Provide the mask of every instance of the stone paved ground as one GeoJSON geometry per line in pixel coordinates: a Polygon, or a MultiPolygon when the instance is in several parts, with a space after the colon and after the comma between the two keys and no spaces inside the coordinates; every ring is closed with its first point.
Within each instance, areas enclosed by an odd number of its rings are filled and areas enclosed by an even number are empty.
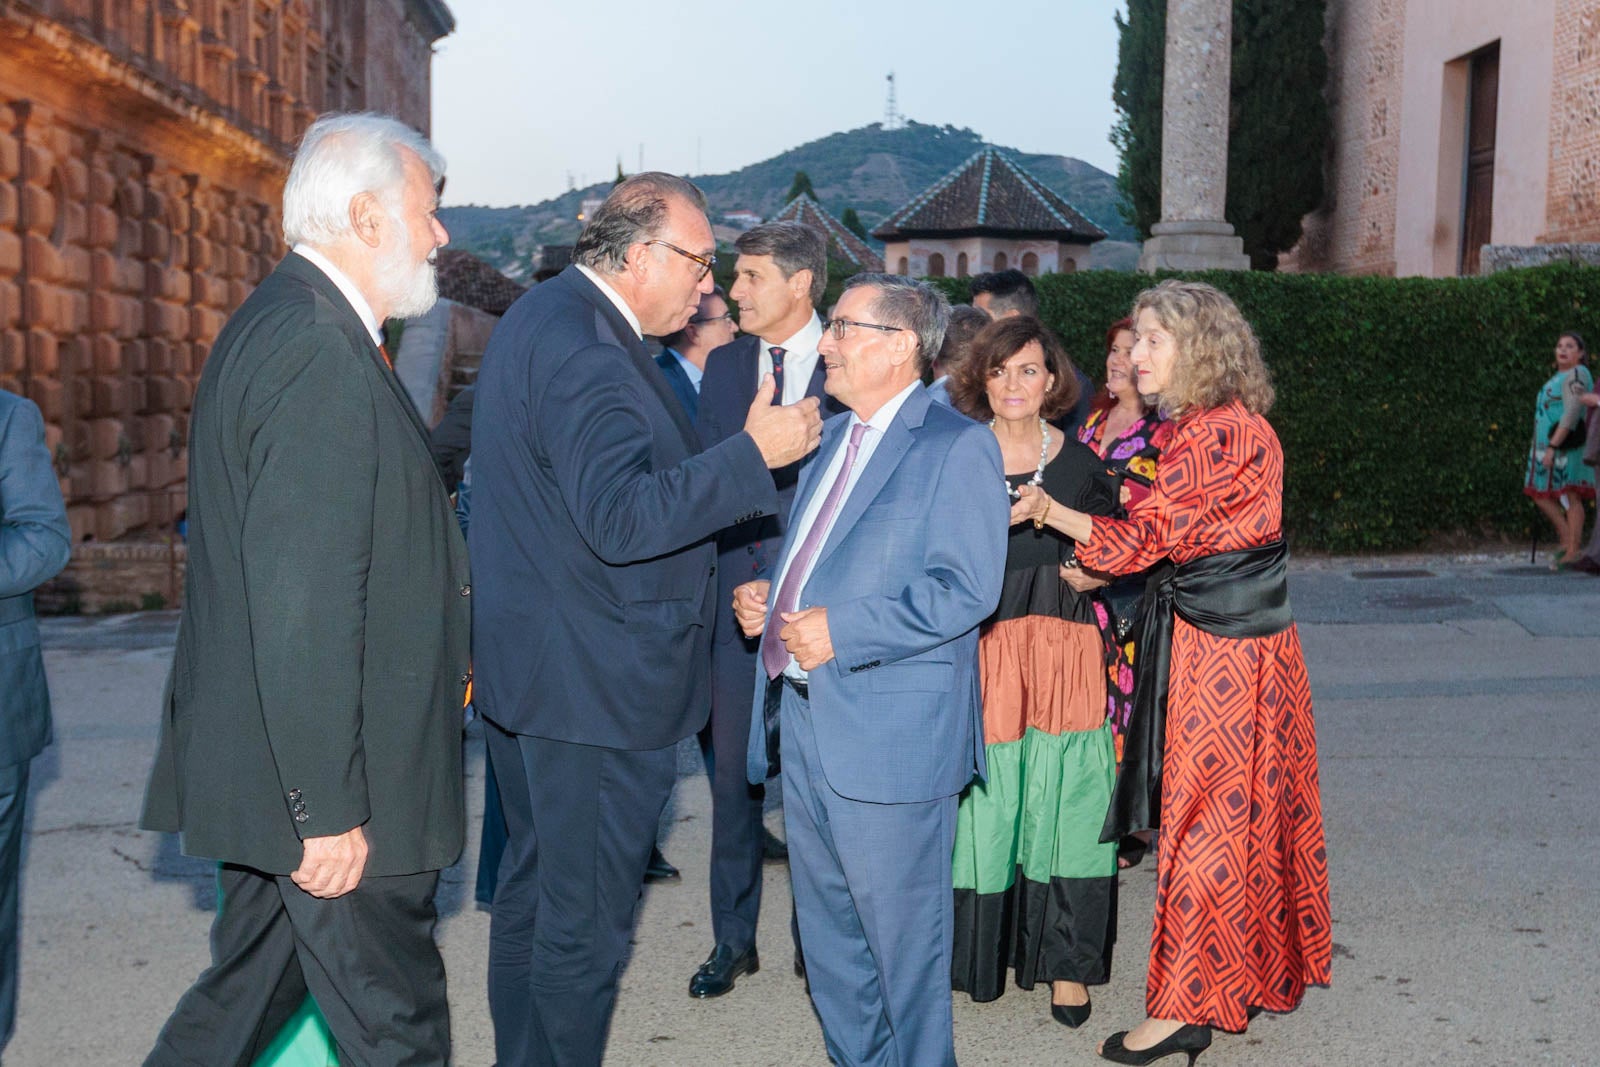
{"type": "MultiPolygon", "coordinates": [[[[1599,1064],[1600,822],[1600,581],[1536,569],[1508,554],[1298,562],[1291,580],[1316,696],[1336,923],[1335,980],[1290,1017],[1262,1017],[1244,1037],[1221,1037],[1202,1063],[1281,1067],[1378,1064],[1599,1064]]],[[[171,647],[171,614],[46,621],[47,661],[57,705],[57,743],[35,763],[23,907],[21,1007],[7,1065],[137,1064],[176,998],[202,965],[213,897],[209,864],[181,857],[172,838],[138,832],[133,825],[154,741],[155,708],[171,647]]],[[[764,969],[717,1002],[689,1001],[686,980],[711,946],[704,887],[709,846],[709,795],[690,746],[683,749],[683,778],[664,823],[666,853],[685,870],[683,880],[645,893],[633,961],[624,976],[609,1065],[784,1065],[826,1062],[801,984],[790,972],[785,868],[768,866],[764,969]]],[[[956,998],[957,1043],[963,1065],[1093,1064],[1093,1041],[1140,1018],[1154,869],[1149,861],[1124,878],[1117,963],[1085,1033],[1071,1033],[1049,1021],[1044,988],[978,1006],[956,998]]],[[[450,973],[457,1064],[480,1067],[493,1061],[483,989],[488,917],[470,901],[472,850],[442,881],[440,939],[450,973]]],[[[472,796],[481,797],[481,742],[469,744],[472,796]]]]}

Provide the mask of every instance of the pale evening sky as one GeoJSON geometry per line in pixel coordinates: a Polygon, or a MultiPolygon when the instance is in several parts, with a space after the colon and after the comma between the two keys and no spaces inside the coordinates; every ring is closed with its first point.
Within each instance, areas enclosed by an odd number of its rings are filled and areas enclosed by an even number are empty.
{"type": "Polygon", "coordinates": [[[619,157],[628,173],[638,169],[641,142],[645,168],[711,174],[734,170],[817,138],[884,119],[887,72],[894,70],[900,113],[919,122],[971,128],[988,141],[1026,151],[1074,156],[1114,173],[1117,159],[1107,137],[1115,116],[1110,97],[1116,62],[1118,0],[1027,0],[1005,4],[950,0],[812,0],[800,3],[719,0],[448,0],[458,30],[438,43],[433,66],[433,139],[449,160],[447,203],[505,205],[539,202],[567,190],[569,172],[578,185],[611,179],[619,157]]]}

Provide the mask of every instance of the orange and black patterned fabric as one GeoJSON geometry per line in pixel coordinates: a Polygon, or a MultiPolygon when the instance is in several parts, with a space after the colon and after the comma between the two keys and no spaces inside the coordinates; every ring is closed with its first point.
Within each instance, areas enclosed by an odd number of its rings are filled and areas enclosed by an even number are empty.
{"type": "MultiPolygon", "coordinates": [[[[1281,1013],[1297,1007],[1308,984],[1326,984],[1331,978],[1331,922],[1314,725],[1308,680],[1296,627],[1264,638],[1232,639],[1207,634],[1178,618],[1174,626],[1161,807],[1157,895],[1147,993],[1150,1016],[1242,1032],[1251,1006],[1281,1013]]],[[[1151,496],[1132,507],[1127,520],[1094,519],[1093,537],[1079,547],[1078,557],[1088,568],[1115,573],[1144,569],[1169,556],[1176,563],[1270,543],[1281,536],[1282,449],[1266,420],[1232,403],[1179,420],[1164,452],[1151,496]]]]}

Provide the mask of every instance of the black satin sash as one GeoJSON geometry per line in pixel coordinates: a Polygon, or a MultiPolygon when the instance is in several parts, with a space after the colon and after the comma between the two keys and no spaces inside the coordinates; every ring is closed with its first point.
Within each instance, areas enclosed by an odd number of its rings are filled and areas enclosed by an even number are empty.
{"type": "Polygon", "coordinates": [[[1137,830],[1159,828],[1160,798],[1174,615],[1208,634],[1231,639],[1259,638],[1284,632],[1293,622],[1288,599],[1286,543],[1280,540],[1262,546],[1212,555],[1177,566],[1167,561],[1150,575],[1142,603],[1135,660],[1134,703],[1124,744],[1123,759],[1100,840],[1111,843],[1137,830]]]}

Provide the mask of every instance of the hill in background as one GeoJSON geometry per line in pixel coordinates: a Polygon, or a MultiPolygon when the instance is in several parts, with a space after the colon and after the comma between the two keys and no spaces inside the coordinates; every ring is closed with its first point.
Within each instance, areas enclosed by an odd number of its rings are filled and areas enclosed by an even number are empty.
{"type": "MultiPolygon", "coordinates": [[[[742,208],[768,218],[779,210],[797,170],[807,172],[820,202],[837,216],[853,207],[869,230],[985,145],[973,130],[908,122],[903,128],[888,130],[877,123],[850,131],[836,133],[727,174],[694,176],[693,180],[705,191],[713,220],[742,208]]],[[[540,244],[572,244],[580,229],[577,217],[583,199],[602,196],[611,188],[608,182],[574,190],[539,204],[497,208],[470,205],[442,208],[439,215],[451,234],[453,247],[474,252],[514,278],[527,275],[531,254],[540,244]]],[[[1025,153],[1001,148],[1111,235],[1105,246],[1136,239],[1117,208],[1121,200],[1113,176],[1073,157],[1025,153]]]]}

